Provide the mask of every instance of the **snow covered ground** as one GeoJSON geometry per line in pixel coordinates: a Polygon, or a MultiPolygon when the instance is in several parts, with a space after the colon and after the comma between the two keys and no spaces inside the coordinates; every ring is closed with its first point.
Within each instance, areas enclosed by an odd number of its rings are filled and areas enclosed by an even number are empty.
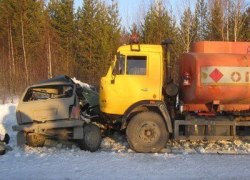
{"type": "Polygon", "coordinates": [[[143,154],[135,153],[129,148],[124,136],[119,134],[115,134],[111,137],[103,138],[102,147],[98,152],[93,153],[82,151],[76,146],[69,147],[65,145],[57,144],[52,147],[35,148],[29,147],[22,149],[15,146],[15,137],[16,133],[12,131],[11,126],[16,123],[15,116],[15,112],[16,104],[0,105],[0,122],[5,126],[11,137],[10,146],[14,149],[3,156],[0,156],[0,179],[70,179],[164,179],[249,179],[250,175],[250,147],[250,143],[238,141],[231,142],[225,141],[220,141],[212,143],[204,142],[191,142],[187,141],[177,142],[170,142],[163,153],[153,154],[143,154]]]}

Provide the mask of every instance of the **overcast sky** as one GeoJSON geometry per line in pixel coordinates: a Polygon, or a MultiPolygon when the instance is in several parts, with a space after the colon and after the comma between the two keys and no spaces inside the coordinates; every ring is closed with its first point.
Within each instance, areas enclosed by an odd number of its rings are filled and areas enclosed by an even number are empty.
{"type": "MultiPolygon", "coordinates": [[[[138,23],[141,18],[143,17],[151,3],[157,0],[117,0],[118,2],[119,9],[119,13],[121,17],[123,27],[124,26],[129,26],[134,22],[138,23]]],[[[168,9],[172,10],[177,19],[180,19],[181,13],[183,11],[184,7],[187,7],[189,3],[191,7],[194,7],[195,5],[196,0],[162,0],[167,6],[168,9]]],[[[82,5],[82,0],[74,0],[75,9],[76,8],[82,5]]],[[[250,4],[250,0],[245,0],[248,4],[249,6],[250,4]]],[[[108,3],[112,2],[110,1],[112,0],[104,0],[108,3]]]]}

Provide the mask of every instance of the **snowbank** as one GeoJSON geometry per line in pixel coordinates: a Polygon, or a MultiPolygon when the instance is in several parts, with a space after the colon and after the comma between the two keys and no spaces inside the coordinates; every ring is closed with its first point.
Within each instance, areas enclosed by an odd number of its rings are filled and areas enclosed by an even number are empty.
{"type": "Polygon", "coordinates": [[[10,143],[12,143],[14,141],[16,133],[12,131],[12,126],[16,124],[16,119],[15,114],[17,103],[9,103],[7,104],[0,104],[0,122],[3,126],[7,132],[11,137],[11,139],[10,143]]]}

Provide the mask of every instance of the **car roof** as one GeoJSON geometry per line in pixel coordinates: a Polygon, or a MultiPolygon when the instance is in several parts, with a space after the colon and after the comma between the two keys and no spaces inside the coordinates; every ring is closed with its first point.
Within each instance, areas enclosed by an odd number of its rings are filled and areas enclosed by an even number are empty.
{"type": "Polygon", "coordinates": [[[31,87],[47,86],[50,85],[71,85],[75,84],[73,80],[69,77],[65,75],[59,75],[61,76],[57,76],[53,78],[51,78],[47,80],[42,81],[37,84],[32,85],[31,87]]]}

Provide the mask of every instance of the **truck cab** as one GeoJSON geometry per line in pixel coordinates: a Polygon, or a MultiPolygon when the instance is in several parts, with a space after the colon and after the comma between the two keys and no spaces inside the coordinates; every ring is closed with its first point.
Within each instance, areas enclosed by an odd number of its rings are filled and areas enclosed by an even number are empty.
{"type": "Polygon", "coordinates": [[[163,56],[162,58],[163,51],[162,46],[158,45],[125,45],[127,46],[122,46],[118,49],[115,61],[114,61],[109,70],[106,76],[101,79],[100,100],[100,107],[102,112],[109,114],[123,115],[127,109],[137,103],[144,101],[160,101],[164,98],[162,96],[163,74],[163,56]]]}

